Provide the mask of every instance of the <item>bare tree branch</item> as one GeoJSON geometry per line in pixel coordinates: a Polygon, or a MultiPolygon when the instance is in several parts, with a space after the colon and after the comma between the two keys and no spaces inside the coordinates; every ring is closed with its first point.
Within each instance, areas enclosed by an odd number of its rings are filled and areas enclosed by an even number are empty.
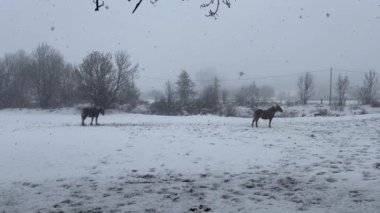
{"type": "MultiPolygon", "coordinates": [[[[212,17],[216,18],[217,16],[217,15],[219,8],[220,4],[220,0],[218,0],[216,1],[217,5],[216,7],[213,11],[211,8],[206,16],[208,17],[212,17]]],[[[207,3],[205,3],[200,6],[202,8],[211,7],[209,6],[215,3],[214,0],[211,0],[207,3]]]]}
{"type": "Polygon", "coordinates": [[[93,0],[93,2],[94,2],[96,6],[95,11],[99,11],[99,8],[103,6],[104,6],[104,0],[101,5],[100,3],[99,5],[99,0],[93,0]]]}
{"type": "Polygon", "coordinates": [[[139,1],[136,5],[133,11],[131,12],[134,13],[140,5],[142,1],[143,0],[139,0],[139,1]]]}
{"type": "Polygon", "coordinates": [[[221,3],[225,4],[229,9],[231,6],[231,0],[216,0],[211,0],[207,3],[205,3],[201,5],[201,8],[205,8],[209,7],[214,4],[216,3],[216,6],[213,11],[211,8],[208,13],[208,14],[205,15],[208,17],[214,17],[216,20],[220,6],[221,3]]]}
{"type": "MultiPolygon", "coordinates": [[[[208,8],[215,4],[216,4],[216,7],[214,9],[210,9],[206,15],[208,17],[212,17],[217,18],[218,13],[220,6],[221,3],[225,5],[229,8],[231,7],[231,0],[210,0],[206,3],[204,3],[199,7],[204,8],[208,8]]],[[[137,10],[142,2],[142,0],[139,0],[134,9],[132,12],[133,14],[137,10]]],[[[160,0],[150,0],[150,3],[153,4],[157,3],[160,0]]],[[[128,0],[129,2],[132,0],[128,0]]]]}

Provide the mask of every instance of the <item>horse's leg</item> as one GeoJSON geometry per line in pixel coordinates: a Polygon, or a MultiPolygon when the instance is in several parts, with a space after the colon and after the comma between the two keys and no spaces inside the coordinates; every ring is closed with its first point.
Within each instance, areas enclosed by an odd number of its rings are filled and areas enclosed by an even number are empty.
{"type": "Polygon", "coordinates": [[[255,116],[252,121],[251,127],[253,127],[254,126],[255,118],[256,120],[255,116]]]}
{"type": "Polygon", "coordinates": [[[92,126],[93,122],[94,117],[91,117],[91,124],[92,126]]]}
{"type": "Polygon", "coordinates": [[[95,121],[96,125],[99,125],[97,119],[98,121],[98,117],[97,115],[95,121]]]}
{"type": "Polygon", "coordinates": [[[258,127],[258,122],[259,118],[257,118],[256,121],[256,127],[258,127]]]}
{"type": "Polygon", "coordinates": [[[271,128],[271,123],[272,119],[269,119],[269,128],[271,128]]]}

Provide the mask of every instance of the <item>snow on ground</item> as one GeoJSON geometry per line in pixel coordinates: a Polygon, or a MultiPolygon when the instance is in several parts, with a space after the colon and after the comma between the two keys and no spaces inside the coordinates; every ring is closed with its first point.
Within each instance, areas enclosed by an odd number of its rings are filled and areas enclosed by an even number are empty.
{"type": "Polygon", "coordinates": [[[71,110],[53,112],[32,110],[1,110],[0,115],[0,212],[226,212],[377,212],[380,207],[380,114],[331,117],[274,118],[271,129],[267,127],[267,121],[259,121],[260,128],[250,128],[251,118],[229,118],[213,116],[191,116],[175,117],[114,113],[99,117],[100,126],[81,126],[78,112],[71,110]]]}
{"type": "MultiPolygon", "coordinates": [[[[347,116],[369,114],[380,114],[380,107],[372,107],[369,105],[359,105],[351,100],[346,106],[342,108],[336,107],[330,107],[327,102],[322,104],[318,103],[310,103],[306,105],[281,105],[283,108],[283,113],[275,115],[281,117],[306,117],[329,116],[337,117],[342,116],[347,116]]],[[[252,108],[243,106],[235,106],[234,109],[235,113],[234,113],[236,117],[245,117],[247,118],[252,116],[253,112],[252,108]]],[[[257,108],[266,109],[274,105],[271,104],[258,105],[257,108]]]]}
{"type": "Polygon", "coordinates": [[[375,114],[380,113],[380,107],[375,108],[368,105],[360,105],[351,103],[340,109],[337,106],[336,109],[330,109],[329,104],[319,104],[313,103],[315,104],[301,105],[289,106],[285,107],[284,113],[281,114],[281,116],[286,117],[304,117],[327,116],[336,116],[334,117],[340,116],[370,114],[375,114]]]}

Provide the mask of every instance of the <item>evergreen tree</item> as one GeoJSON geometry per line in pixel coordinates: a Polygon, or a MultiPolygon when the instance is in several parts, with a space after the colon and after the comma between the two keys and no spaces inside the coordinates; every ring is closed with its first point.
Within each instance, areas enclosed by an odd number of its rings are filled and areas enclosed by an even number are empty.
{"type": "Polygon", "coordinates": [[[191,102],[195,94],[194,89],[194,84],[189,75],[184,69],[178,77],[178,81],[176,83],[176,92],[178,96],[179,101],[181,105],[181,106],[185,106],[191,102]]]}

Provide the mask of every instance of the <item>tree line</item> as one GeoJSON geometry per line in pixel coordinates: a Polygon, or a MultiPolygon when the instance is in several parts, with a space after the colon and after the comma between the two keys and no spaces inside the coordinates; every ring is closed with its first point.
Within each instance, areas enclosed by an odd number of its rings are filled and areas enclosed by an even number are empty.
{"type": "MultiPolygon", "coordinates": [[[[206,86],[198,92],[195,91],[195,84],[191,79],[189,75],[186,71],[182,71],[178,77],[178,80],[174,83],[167,81],[164,87],[163,93],[155,92],[155,100],[151,106],[151,112],[157,114],[199,114],[208,113],[228,115],[234,115],[234,108],[237,106],[243,106],[253,109],[263,104],[267,105],[280,100],[276,98],[274,89],[269,86],[263,86],[259,87],[253,82],[247,85],[242,85],[239,89],[234,91],[221,88],[220,82],[217,77],[206,86]]],[[[348,76],[339,75],[333,86],[333,101],[332,105],[338,109],[343,109],[349,96],[356,99],[360,104],[369,104],[373,106],[380,107],[378,100],[379,90],[378,74],[371,70],[364,74],[364,78],[361,86],[354,87],[350,87],[348,76]]],[[[298,77],[297,84],[297,99],[296,104],[306,105],[314,95],[315,83],[313,76],[309,71],[298,77]]]]}
{"type": "Polygon", "coordinates": [[[136,105],[139,99],[140,93],[136,86],[134,81],[138,73],[138,64],[133,64],[129,55],[124,51],[119,51],[113,54],[94,51],[88,54],[79,66],[75,66],[65,61],[63,55],[56,49],[44,43],[39,45],[33,52],[29,54],[22,50],[11,54],[6,54],[0,60],[0,108],[7,108],[29,107],[50,108],[70,106],[81,103],[89,103],[96,106],[109,107],[115,104],[129,104],[136,105]]]}
{"type": "Polygon", "coordinates": [[[259,104],[273,102],[272,98],[275,96],[275,92],[273,88],[269,86],[263,86],[259,87],[253,82],[247,85],[244,85],[239,88],[234,90],[222,88],[221,82],[216,75],[212,80],[207,81],[209,84],[195,90],[196,85],[189,75],[187,71],[183,70],[179,75],[177,81],[173,82],[169,80],[165,83],[163,91],[153,91],[153,94],[154,100],[150,107],[152,113],[157,114],[177,115],[178,114],[207,114],[205,113],[216,114],[233,115],[232,108],[235,106],[245,106],[251,108],[256,108],[259,104]]]}
{"type": "MultiPolygon", "coordinates": [[[[350,83],[349,79],[347,75],[344,76],[340,74],[332,89],[334,90],[334,105],[341,108],[345,106],[347,98],[347,96],[351,94],[352,97],[356,99],[359,103],[364,104],[369,104],[373,106],[379,107],[380,105],[378,101],[379,95],[379,89],[380,91],[378,76],[377,72],[371,70],[363,74],[365,75],[361,86],[350,87],[350,83]]],[[[308,100],[313,96],[314,92],[315,85],[313,76],[309,71],[303,75],[299,76],[297,83],[299,103],[304,105],[308,103],[308,100]]]]}
{"type": "MultiPolygon", "coordinates": [[[[89,104],[106,108],[115,107],[122,105],[132,109],[140,103],[140,92],[135,83],[139,73],[139,65],[132,63],[130,55],[125,51],[118,51],[114,53],[93,51],[86,55],[80,64],[76,66],[65,61],[63,55],[55,48],[44,43],[39,45],[30,54],[22,50],[6,55],[0,59],[0,108],[24,108],[28,107],[49,108],[72,106],[79,104],[89,104]]],[[[230,115],[234,115],[234,107],[243,106],[254,109],[259,105],[282,101],[281,91],[275,99],[275,90],[270,86],[257,86],[255,81],[233,90],[224,88],[216,75],[207,85],[201,88],[195,84],[187,71],[183,70],[175,82],[167,81],[164,86],[162,91],[153,91],[154,100],[149,103],[149,113],[173,115],[182,114],[197,114],[208,113],[230,115]]],[[[339,75],[337,80],[334,84],[334,105],[343,107],[349,95],[355,98],[362,104],[380,105],[377,101],[379,90],[378,74],[374,71],[365,72],[362,85],[357,87],[350,87],[348,76],[339,75]]],[[[306,104],[314,94],[315,84],[313,75],[308,72],[299,76],[297,82],[298,104],[306,104]]]]}

